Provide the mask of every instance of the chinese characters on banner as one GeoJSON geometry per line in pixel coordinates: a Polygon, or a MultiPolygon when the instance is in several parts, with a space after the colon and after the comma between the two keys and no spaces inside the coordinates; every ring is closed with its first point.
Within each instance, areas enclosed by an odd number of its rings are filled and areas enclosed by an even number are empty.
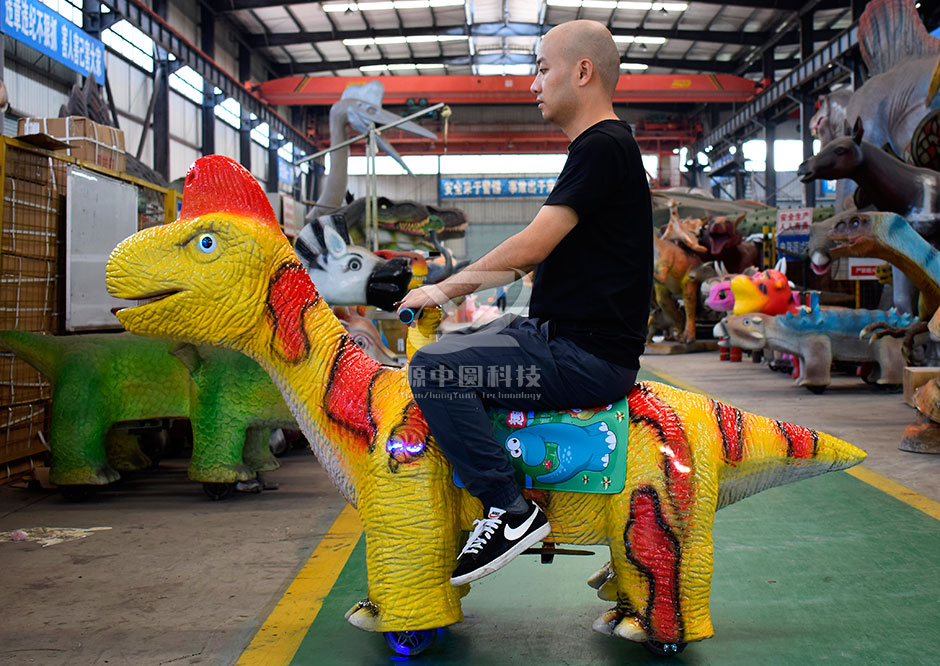
{"type": "Polygon", "coordinates": [[[83,75],[92,75],[99,84],[105,84],[105,45],[55,11],[35,0],[1,0],[0,5],[0,31],[83,75]]]}
{"type": "Polygon", "coordinates": [[[550,193],[555,183],[555,177],[540,178],[441,178],[440,183],[440,198],[447,198],[519,197],[536,196],[544,196],[550,193]]]}
{"type": "Polygon", "coordinates": [[[807,250],[813,214],[813,208],[792,208],[788,209],[778,209],[776,220],[776,245],[778,252],[790,259],[798,259],[807,250]]]}

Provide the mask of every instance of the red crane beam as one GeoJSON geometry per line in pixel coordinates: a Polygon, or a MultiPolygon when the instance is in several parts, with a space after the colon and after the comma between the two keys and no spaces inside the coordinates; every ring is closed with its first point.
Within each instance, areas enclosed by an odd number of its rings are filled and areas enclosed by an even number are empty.
{"type": "MultiPolygon", "coordinates": [[[[404,104],[410,99],[425,99],[430,103],[444,102],[448,104],[531,104],[535,98],[529,90],[533,76],[420,75],[379,77],[385,88],[384,104],[404,104]]],[[[755,95],[757,90],[755,81],[728,74],[703,75],[679,74],[625,74],[620,77],[614,99],[618,103],[687,102],[745,102],[755,95]]],[[[365,83],[377,77],[315,77],[291,76],[256,84],[252,88],[269,103],[276,105],[332,105],[349,85],[365,83]]]]}

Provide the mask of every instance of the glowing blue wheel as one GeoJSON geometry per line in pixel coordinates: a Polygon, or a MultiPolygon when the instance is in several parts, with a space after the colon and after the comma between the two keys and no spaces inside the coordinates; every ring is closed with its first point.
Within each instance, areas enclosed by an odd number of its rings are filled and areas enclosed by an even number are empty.
{"type": "Polygon", "coordinates": [[[389,646],[398,654],[407,656],[419,654],[429,647],[433,641],[436,630],[432,629],[408,631],[394,631],[384,632],[385,639],[389,646]]]}
{"type": "Polygon", "coordinates": [[[685,649],[687,643],[678,642],[674,643],[665,643],[649,640],[642,645],[651,653],[658,656],[668,657],[677,655],[685,649]]]}

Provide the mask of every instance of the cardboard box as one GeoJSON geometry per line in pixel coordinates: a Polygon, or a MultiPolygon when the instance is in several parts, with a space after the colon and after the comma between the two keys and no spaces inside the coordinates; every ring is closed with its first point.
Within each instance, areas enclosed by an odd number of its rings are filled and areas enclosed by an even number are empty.
{"type": "Polygon", "coordinates": [[[51,385],[39,372],[10,352],[0,352],[0,405],[9,406],[51,399],[52,394],[51,385]]]}
{"type": "Polygon", "coordinates": [[[63,210],[61,195],[50,188],[33,182],[11,178],[4,179],[2,221],[2,234],[0,234],[0,252],[53,261],[57,258],[61,211],[63,210]]]}
{"type": "Polygon", "coordinates": [[[918,388],[928,382],[940,375],[940,367],[913,367],[909,366],[904,368],[903,379],[903,396],[905,403],[914,408],[913,395],[918,388]]]}
{"type": "Polygon", "coordinates": [[[0,463],[6,463],[24,458],[32,455],[43,454],[49,450],[42,444],[46,429],[46,415],[50,410],[48,401],[41,401],[28,404],[0,407],[0,463]]]}
{"type": "Polygon", "coordinates": [[[51,180],[52,159],[46,155],[19,149],[8,147],[7,152],[7,158],[6,175],[18,180],[32,182],[46,187],[51,180]]]}
{"type": "Polygon", "coordinates": [[[18,135],[26,135],[42,133],[69,144],[69,148],[63,152],[78,159],[93,163],[105,168],[120,172],[125,171],[125,152],[124,133],[119,129],[99,124],[82,117],[73,116],[65,118],[23,118],[18,121],[18,135]]]}
{"type": "Polygon", "coordinates": [[[61,279],[55,262],[3,253],[0,257],[0,330],[15,329],[58,333],[60,317],[58,298],[58,290],[61,279]]]}

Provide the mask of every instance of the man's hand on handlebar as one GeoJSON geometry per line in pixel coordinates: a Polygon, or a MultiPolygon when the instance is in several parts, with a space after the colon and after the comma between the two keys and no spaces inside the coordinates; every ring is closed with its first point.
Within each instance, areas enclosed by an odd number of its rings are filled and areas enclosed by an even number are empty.
{"type": "Polygon", "coordinates": [[[417,318],[421,309],[428,307],[442,306],[450,300],[441,288],[436,285],[427,285],[410,291],[405,296],[397,305],[397,312],[400,320],[407,323],[417,318]],[[402,312],[409,309],[412,313],[402,312]]]}

